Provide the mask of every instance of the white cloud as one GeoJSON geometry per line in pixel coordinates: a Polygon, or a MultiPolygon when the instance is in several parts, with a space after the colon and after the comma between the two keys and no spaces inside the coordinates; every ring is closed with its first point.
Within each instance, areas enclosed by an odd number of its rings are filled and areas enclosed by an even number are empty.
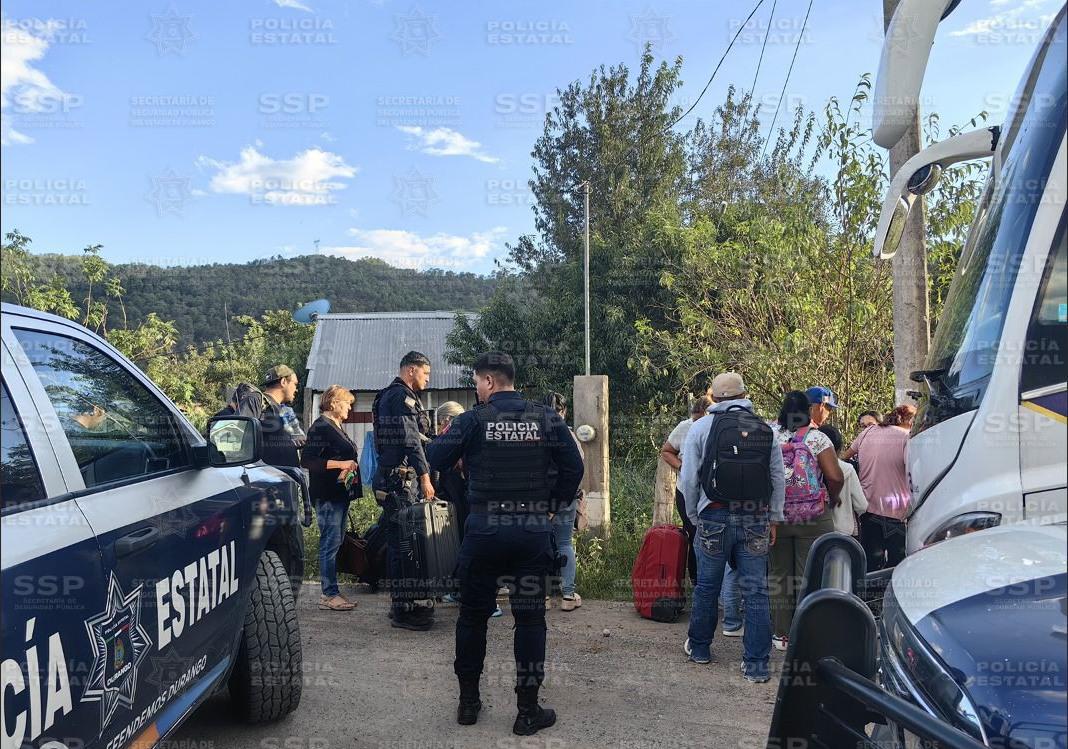
{"type": "Polygon", "coordinates": [[[1003,38],[1007,40],[1020,40],[1024,37],[1036,37],[1044,31],[1054,17],[1054,13],[1043,13],[1039,10],[1048,4],[1049,0],[991,0],[989,4],[993,12],[987,17],[975,19],[964,27],[950,32],[950,36],[959,37],[968,37],[1003,38]]]}
{"type": "Polygon", "coordinates": [[[399,130],[413,137],[414,143],[410,148],[432,156],[467,156],[486,163],[497,163],[499,159],[484,152],[480,143],[470,139],[458,132],[449,128],[443,127],[428,129],[418,126],[396,126],[399,130]]]}
{"type": "Polygon", "coordinates": [[[304,4],[298,0],[272,0],[279,8],[287,8],[305,11],[308,12],[313,12],[312,8],[304,4]]]}
{"type": "Polygon", "coordinates": [[[43,58],[50,44],[53,31],[59,27],[59,22],[45,21],[33,27],[17,24],[10,19],[4,17],[0,23],[2,38],[0,45],[0,144],[7,145],[33,143],[33,138],[15,130],[10,119],[11,110],[26,113],[41,112],[57,100],[67,96],[44,74],[33,65],[43,58]]]}
{"type": "Polygon", "coordinates": [[[278,205],[328,205],[336,202],[333,193],[348,186],[339,180],[354,177],[358,169],[347,164],[341,156],[318,148],[307,149],[290,159],[276,160],[264,155],[257,148],[261,143],[243,148],[237,163],[221,161],[202,156],[198,160],[198,166],[216,170],[210,181],[210,189],[216,193],[247,194],[256,202],[278,205]]]}
{"type": "Polygon", "coordinates": [[[462,269],[492,257],[503,248],[502,241],[507,232],[506,227],[498,226],[484,232],[475,232],[469,235],[458,235],[439,233],[424,236],[411,231],[392,229],[349,229],[348,234],[355,240],[352,245],[322,247],[322,253],[354,259],[369,257],[378,258],[396,267],[419,269],[433,268],[462,269]]]}

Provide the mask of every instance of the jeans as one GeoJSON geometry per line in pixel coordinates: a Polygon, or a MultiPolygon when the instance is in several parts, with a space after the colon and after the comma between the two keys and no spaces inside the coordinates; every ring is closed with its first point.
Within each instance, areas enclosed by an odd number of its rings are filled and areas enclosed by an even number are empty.
{"type": "Polygon", "coordinates": [[[718,615],[718,601],[729,556],[735,559],[737,589],[745,601],[744,615],[743,664],[747,673],[754,676],[767,676],[771,644],[771,630],[767,578],[767,566],[769,543],[769,524],[767,514],[733,514],[724,509],[706,508],[700,513],[695,546],[698,562],[698,579],[695,587],[688,634],[693,655],[697,658],[709,658],[718,615]]]}
{"type": "Polygon", "coordinates": [[[729,564],[725,569],[719,602],[723,609],[722,630],[727,631],[735,631],[743,626],[741,603],[741,596],[738,589],[737,579],[738,573],[736,569],[732,569],[729,564]]]}
{"type": "Polygon", "coordinates": [[[550,521],[546,515],[524,515],[471,513],[468,517],[457,563],[457,574],[460,584],[460,608],[456,626],[454,671],[460,680],[477,680],[483,670],[486,651],[487,621],[495,611],[497,590],[504,584],[510,588],[511,609],[515,622],[513,646],[518,687],[539,687],[543,681],[546,646],[545,599],[547,578],[551,574],[553,560],[550,521]]]}
{"type": "Polygon", "coordinates": [[[336,558],[344,536],[348,508],[349,502],[321,501],[316,505],[316,515],[320,535],[319,544],[319,561],[322,595],[332,597],[339,594],[336,566],[336,558]]]}
{"type": "Polygon", "coordinates": [[[552,526],[558,553],[566,557],[566,562],[561,572],[561,594],[567,596],[575,593],[575,584],[577,564],[573,538],[574,526],[576,515],[576,508],[573,504],[570,509],[560,511],[553,517],[552,526]]]}

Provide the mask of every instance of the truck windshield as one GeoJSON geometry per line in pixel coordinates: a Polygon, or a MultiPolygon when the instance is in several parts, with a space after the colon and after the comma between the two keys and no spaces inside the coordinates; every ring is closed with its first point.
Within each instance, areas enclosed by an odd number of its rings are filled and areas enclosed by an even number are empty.
{"type": "MultiPolygon", "coordinates": [[[[1053,163],[1066,131],[1066,44],[1065,13],[1063,8],[1031,65],[1016,98],[1015,106],[1003,129],[1000,171],[992,171],[974,220],[933,339],[926,364],[932,391],[917,422],[917,430],[978,407],[994,367],[1005,319],[1023,254],[1053,163]]],[[[1029,310],[1034,299],[1025,300],[1029,310]]]]}

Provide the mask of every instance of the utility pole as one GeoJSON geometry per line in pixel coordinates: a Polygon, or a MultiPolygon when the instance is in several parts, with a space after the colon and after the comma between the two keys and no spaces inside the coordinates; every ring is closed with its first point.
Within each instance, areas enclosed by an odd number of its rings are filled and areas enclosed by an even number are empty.
{"type": "MultiPolygon", "coordinates": [[[[892,261],[893,279],[893,313],[895,404],[903,404],[908,400],[907,391],[916,387],[909,378],[910,372],[922,369],[929,348],[930,328],[928,289],[928,272],[925,241],[925,213],[922,195],[917,200],[909,216],[896,254],[892,261]]],[[[919,108],[918,102],[912,121],[899,141],[890,150],[890,173],[891,179],[906,161],[920,151],[921,139],[919,108]]],[[[884,30],[888,26],[900,0],[883,0],[884,30]]]]}
{"type": "Polygon", "coordinates": [[[583,184],[584,202],[584,319],[585,341],[585,376],[591,376],[590,331],[590,183],[587,179],[583,184]]]}

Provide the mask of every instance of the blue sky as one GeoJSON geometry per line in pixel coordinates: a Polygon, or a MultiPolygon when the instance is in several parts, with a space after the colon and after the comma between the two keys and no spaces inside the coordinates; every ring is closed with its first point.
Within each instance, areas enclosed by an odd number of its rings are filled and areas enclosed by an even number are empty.
{"type": "MultiPolygon", "coordinates": [[[[33,238],[35,251],[76,253],[87,244],[102,243],[106,260],[182,265],[328,252],[350,257],[377,256],[397,266],[489,272],[507,242],[534,230],[528,190],[530,151],[556,90],[601,64],[636,64],[643,41],[652,40],[658,57],[684,57],[681,105],[690,105],[754,3],[604,0],[581,2],[337,2],[333,0],[256,0],[249,2],[66,3],[19,0],[3,4],[3,232],[16,228],[33,238]]],[[[816,0],[804,35],[800,35],[807,0],[778,0],[772,22],[767,0],[742,34],[692,118],[712,111],[731,83],[748,88],[766,31],[770,35],[755,95],[771,112],[799,36],[798,58],[784,104],[820,108],[830,96],[848,97],[860,75],[878,67],[882,3],[877,0],[816,0]]],[[[966,0],[940,28],[923,93],[923,107],[956,124],[987,108],[999,122],[1025,66],[1059,0],[966,0]]]]}

